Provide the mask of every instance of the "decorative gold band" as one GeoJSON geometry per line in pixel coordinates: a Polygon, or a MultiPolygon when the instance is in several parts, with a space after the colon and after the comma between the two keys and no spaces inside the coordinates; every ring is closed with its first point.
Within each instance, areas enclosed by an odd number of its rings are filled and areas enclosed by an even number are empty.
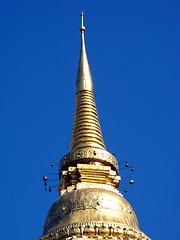
{"type": "Polygon", "coordinates": [[[82,148],[78,150],[72,151],[63,157],[60,161],[60,163],[59,168],[62,169],[66,166],[69,166],[71,162],[76,161],[81,162],[81,160],[91,160],[101,162],[105,164],[103,165],[111,165],[117,172],[118,170],[118,164],[117,160],[114,155],[103,149],[99,149],[91,147],[87,148],[82,148]]]}
{"type": "Polygon", "coordinates": [[[94,235],[98,240],[98,236],[103,236],[108,238],[109,237],[112,239],[125,239],[146,240],[150,240],[150,238],[148,237],[142,232],[138,229],[135,229],[124,224],[112,223],[106,222],[108,223],[96,222],[89,222],[85,223],[76,223],[70,224],[67,226],[61,227],[51,231],[38,239],[38,240],[42,240],[57,239],[57,240],[61,239],[65,239],[71,236],[75,235],[76,237],[85,239],[88,238],[92,239],[94,235]]]}

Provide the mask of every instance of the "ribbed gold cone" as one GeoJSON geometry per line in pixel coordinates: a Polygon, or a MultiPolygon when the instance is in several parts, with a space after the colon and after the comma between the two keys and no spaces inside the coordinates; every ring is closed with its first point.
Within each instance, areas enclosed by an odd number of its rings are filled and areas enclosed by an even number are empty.
{"type": "Polygon", "coordinates": [[[98,117],[98,115],[94,99],[94,94],[92,91],[84,90],[83,91],[79,91],[76,95],[76,105],[74,118],[74,122],[72,134],[72,137],[70,145],[70,151],[71,151],[87,147],[92,147],[100,149],[105,149],[105,147],[99,122],[98,117]]]}

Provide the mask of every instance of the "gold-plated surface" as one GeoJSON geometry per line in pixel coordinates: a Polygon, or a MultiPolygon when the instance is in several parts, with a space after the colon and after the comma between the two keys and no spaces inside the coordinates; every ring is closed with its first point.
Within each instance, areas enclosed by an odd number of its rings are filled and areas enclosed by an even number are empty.
{"type": "Polygon", "coordinates": [[[68,240],[76,238],[80,240],[89,240],[93,238],[103,239],[134,240],[151,240],[144,233],[139,230],[137,218],[132,208],[126,199],[119,193],[118,188],[121,178],[118,174],[118,163],[115,157],[105,149],[105,145],[103,140],[96,107],[94,99],[92,80],[86,53],[84,38],[85,27],[83,21],[84,14],[82,12],[82,24],[80,28],[81,36],[81,49],[78,73],[76,85],[77,90],[76,99],[76,105],[72,135],[70,146],[70,152],[61,159],[59,165],[59,170],[63,172],[58,189],[60,196],[51,207],[48,213],[44,227],[44,235],[38,240],[61,240],[66,239],[68,240]]]}
{"type": "Polygon", "coordinates": [[[103,149],[99,149],[91,146],[92,147],[88,147],[79,149],[72,151],[64,156],[60,161],[59,168],[61,170],[68,168],[66,167],[68,166],[75,163],[76,162],[85,162],[88,160],[97,161],[103,163],[104,165],[108,165],[112,166],[112,168],[117,170],[118,172],[118,162],[114,155],[103,149]]]}
{"type": "Polygon", "coordinates": [[[118,193],[117,188],[119,183],[121,179],[120,176],[117,176],[116,171],[111,170],[111,166],[104,166],[102,165],[98,162],[91,162],[93,163],[85,164],[79,164],[78,163],[76,167],[69,166],[67,170],[62,172],[62,175],[60,183],[59,188],[60,195],[62,195],[69,191],[86,188],[101,188],[105,189],[105,188],[118,193]]]}
{"type": "Polygon", "coordinates": [[[76,94],[76,105],[74,117],[74,122],[71,141],[70,146],[70,151],[74,151],[79,149],[88,147],[92,147],[105,150],[105,147],[101,131],[101,129],[98,118],[98,115],[94,99],[94,93],[90,91],[84,90],[85,91],[81,91],[76,94]]]}
{"type": "Polygon", "coordinates": [[[71,240],[75,239],[80,240],[101,239],[126,240],[150,240],[150,238],[142,232],[140,230],[134,229],[126,225],[113,223],[114,224],[108,223],[74,223],[76,224],[71,224],[66,227],[61,227],[46,234],[40,238],[38,239],[41,240],[61,240],[59,239],[71,240]]]}
{"type": "Polygon", "coordinates": [[[135,214],[132,208],[125,198],[118,194],[114,192],[102,189],[95,189],[87,188],[85,189],[75,190],[67,193],[61,196],[52,206],[49,211],[44,228],[44,234],[60,227],[67,226],[70,224],[79,223],[90,223],[94,222],[99,223],[117,223],[126,225],[135,229],[139,229],[137,219],[135,214]]]}
{"type": "Polygon", "coordinates": [[[135,229],[126,225],[122,224],[112,223],[93,222],[89,223],[79,223],[69,224],[66,228],[65,226],[55,229],[38,239],[41,240],[61,240],[59,239],[71,240],[75,239],[80,240],[105,239],[122,240],[150,240],[150,238],[144,234],[144,233],[137,229],[135,229]]]}
{"type": "Polygon", "coordinates": [[[82,26],[80,27],[81,37],[81,48],[79,61],[78,74],[77,73],[76,88],[77,92],[80,91],[84,90],[88,90],[93,91],[93,86],[91,74],[90,70],[87,56],[86,51],[84,35],[85,29],[83,21],[83,17],[84,15],[83,13],[81,14],[82,18],[82,26]]]}

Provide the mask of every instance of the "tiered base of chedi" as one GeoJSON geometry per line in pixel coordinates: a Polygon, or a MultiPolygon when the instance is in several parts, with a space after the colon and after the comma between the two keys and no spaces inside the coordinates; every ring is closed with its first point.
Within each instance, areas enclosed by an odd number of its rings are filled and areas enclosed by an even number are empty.
{"type": "Polygon", "coordinates": [[[111,166],[104,166],[98,162],[91,164],[79,164],[75,167],[68,167],[68,170],[63,171],[59,192],[60,191],[61,196],[55,202],[50,209],[44,227],[44,235],[38,240],[49,240],[72,239],[102,239],[115,239],[128,240],[132,239],[143,240],[150,240],[146,235],[139,230],[137,219],[135,214],[132,208],[125,198],[120,194],[116,187],[120,180],[120,178],[116,173],[116,171],[111,170],[111,166]]]}

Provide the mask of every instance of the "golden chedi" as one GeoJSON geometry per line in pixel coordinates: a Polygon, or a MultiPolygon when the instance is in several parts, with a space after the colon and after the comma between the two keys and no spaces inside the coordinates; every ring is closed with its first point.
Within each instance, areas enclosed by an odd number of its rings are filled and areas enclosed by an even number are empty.
{"type": "Polygon", "coordinates": [[[118,188],[121,178],[118,174],[118,164],[116,158],[106,150],[102,135],[101,128],[99,123],[97,110],[94,98],[92,78],[86,53],[84,36],[85,30],[83,22],[83,12],[82,15],[82,26],[80,27],[81,37],[81,48],[78,72],[76,86],[76,104],[72,134],[70,146],[70,152],[60,160],[59,169],[62,173],[58,190],[60,195],[50,209],[45,222],[43,236],[38,240],[54,240],[78,238],[79,239],[98,238],[102,239],[105,238],[127,240],[133,239],[140,240],[150,240],[144,233],[139,230],[137,218],[132,208],[125,198],[119,193],[118,188]]]}

